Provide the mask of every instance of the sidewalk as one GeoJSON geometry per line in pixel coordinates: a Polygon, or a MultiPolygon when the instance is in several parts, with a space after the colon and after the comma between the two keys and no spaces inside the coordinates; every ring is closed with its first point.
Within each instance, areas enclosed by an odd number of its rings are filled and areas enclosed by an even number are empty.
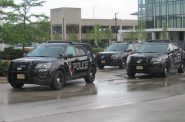
{"type": "Polygon", "coordinates": [[[7,78],[5,77],[0,77],[0,84],[3,83],[7,83],[7,78]]]}

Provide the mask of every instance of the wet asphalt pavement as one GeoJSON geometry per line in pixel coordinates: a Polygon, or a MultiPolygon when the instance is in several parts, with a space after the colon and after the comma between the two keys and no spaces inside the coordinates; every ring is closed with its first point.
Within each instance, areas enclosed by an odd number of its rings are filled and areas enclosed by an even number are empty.
{"type": "MultiPolygon", "coordinates": [[[[129,121],[160,121],[159,117],[162,118],[170,115],[171,111],[166,109],[173,106],[173,114],[180,111],[176,110],[181,108],[180,112],[179,116],[185,114],[185,110],[180,107],[180,105],[185,103],[185,97],[184,100],[180,100],[180,96],[184,97],[185,89],[185,73],[181,74],[174,72],[170,73],[169,78],[162,78],[155,76],[151,76],[144,74],[135,75],[137,76],[133,79],[129,79],[126,74],[125,70],[120,70],[116,67],[108,67],[104,70],[97,71],[96,80],[93,84],[85,84],[84,80],[82,79],[77,80],[68,82],[65,87],[61,90],[57,91],[52,91],[46,87],[34,85],[25,85],[23,89],[19,90],[12,89],[9,84],[0,84],[0,121],[15,121],[20,122],[31,121],[29,122],[38,121],[44,121],[48,122],[53,121],[79,121],[106,121],[104,122],[111,121],[110,122],[114,121],[118,122],[129,121]],[[150,115],[154,115],[152,114],[159,114],[158,118],[150,115]],[[161,110],[156,108],[158,107],[162,109],[165,105],[165,109],[161,110]],[[151,116],[149,120],[147,116],[151,116]],[[180,102],[175,101],[173,100],[179,100],[180,102]],[[86,116],[82,119],[81,116],[85,116],[86,116]],[[160,112],[165,112],[160,114],[160,112]],[[103,112],[103,117],[101,116],[103,112]],[[145,116],[147,118],[142,118],[145,116]],[[125,113],[121,114],[120,112],[125,113]]],[[[185,118],[177,119],[176,116],[170,119],[170,120],[174,121],[173,119],[181,121],[185,119],[185,118]]],[[[169,117],[166,119],[161,119],[168,121],[169,117]]]]}

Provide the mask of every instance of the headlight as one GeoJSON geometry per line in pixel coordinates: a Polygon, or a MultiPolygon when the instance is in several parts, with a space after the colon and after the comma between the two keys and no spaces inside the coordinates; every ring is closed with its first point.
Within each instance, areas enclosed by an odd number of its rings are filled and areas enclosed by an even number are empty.
{"type": "Polygon", "coordinates": [[[45,69],[50,68],[51,64],[52,63],[40,63],[38,64],[37,64],[36,68],[47,68],[45,69]]]}
{"type": "Polygon", "coordinates": [[[161,63],[162,59],[160,58],[154,58],[150,61],[154,64],[156,64],[161,63]]]}
{"type": "Polygon", "coordinates": [[[114,54],[110,57],[115,58],[119,58],[120,54],[114,54]]]}

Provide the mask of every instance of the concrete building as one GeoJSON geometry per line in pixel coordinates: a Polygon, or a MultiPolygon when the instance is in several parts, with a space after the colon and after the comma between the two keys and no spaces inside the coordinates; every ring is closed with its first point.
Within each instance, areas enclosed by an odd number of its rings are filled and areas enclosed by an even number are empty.
{"type": "Polygon", "coordinates": [[[139,23],[143,23],[145,29],[148,33],[148,38],[151,39],[160,39],[161,32],[166,28],[167,30],[168,39],[173,40],[185,40],[185,0],[138,0],[139,6],[138,4],[139,8],[138,15],[139,23]]]}
{"type": "Polygon", "coordinates": [[[118,39],[116,40],[121,40],[121,38],[118,38],[117,34],[118,32],[118,30],[126,30],[135,29],[137,25],[137,20],[123,20],[117,19],[116,14],[115,12],[115,16],[114,19],[82,19],[81,16],[81,9],[79,8],[54,8],[56,9],[51,9],[51,36],[52,40],[57,40],[57,39],[61,40],[62,39],[69,40],[73,38],[75,38],[78,40],[94,40],[94,38],[92,38],[89,32],[90,32],[94,29],[95,25],[99,25],[100,27],[99,31],[106,31],[111,30],[108,32],[112,33],[109,35],[104,35],[102,39],[112,41],[118,39]]]}

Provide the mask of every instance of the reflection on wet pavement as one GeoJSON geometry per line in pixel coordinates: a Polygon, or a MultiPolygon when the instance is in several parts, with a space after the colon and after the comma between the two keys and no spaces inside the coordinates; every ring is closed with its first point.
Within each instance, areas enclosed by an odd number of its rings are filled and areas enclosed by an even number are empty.
{"type": "Polygon", "coordinates": [[[129,98],[124,99],[128,99],[132,98],[131,95],[133,93],[139,96],[143,96],[143,100],[144,98],[145,100],[144,95],[148,97],[146,98],[152,99],[160,97],[167,97],[173,95],[183,94],[185,91],[185,77],[184,79],[185,74],[172,73],[168,78],[162,78],[154,76],[150,76],[145,74],[136,75],[136,77],[131,79],[126,76],[125,70],[119,70],[115,68],[107,68],[104,70],[99,70],[96,76],[96,80],[94,84],[86,84],[83,79],[68,82],[65,87],[61,90],[57,91],[53,91],[46,87],[34,85],[26,85],[23,89],[19,90],[12,89],[9,84],[4,84],[0,85],[0,105],[5,104],[14,104],[19,103],[32,102],[50,100],[60,99],[65,98],[77,96],[90,96],[88,95],[105,96],[111,99],[111,97],[125,95],[129,98]]]}

